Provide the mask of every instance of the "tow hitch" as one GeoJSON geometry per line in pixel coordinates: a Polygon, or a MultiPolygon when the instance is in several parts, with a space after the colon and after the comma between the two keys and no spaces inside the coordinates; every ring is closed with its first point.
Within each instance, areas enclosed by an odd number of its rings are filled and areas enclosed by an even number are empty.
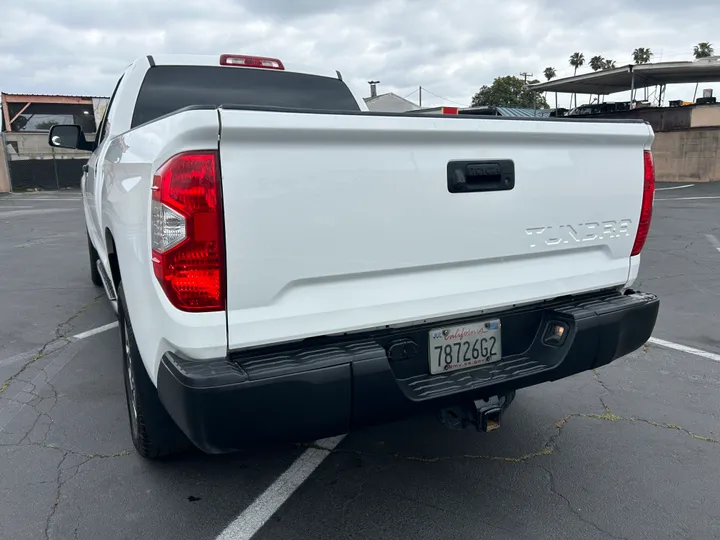
{"type": "Polygon", "coordinates": [[[500,396],[494,396],[487,399],[471,401],[463,405],[441,409],[438,413],[439,420],[447,427],[458,430],[465,429],[470,426],[474,426],[479,432],[489,432],[498,429],[501,424],[501,419],[504,412],[513,400],[515,393],[512,393],[500,396]]]}

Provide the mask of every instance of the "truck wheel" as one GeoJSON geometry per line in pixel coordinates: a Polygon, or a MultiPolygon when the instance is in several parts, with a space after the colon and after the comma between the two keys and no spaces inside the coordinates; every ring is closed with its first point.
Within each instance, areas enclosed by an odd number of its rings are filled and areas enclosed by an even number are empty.
{"type": "Polygon", "coordinates": [[[189,449],[191,444],[169,415],[160,400],[156,389],[147,373],[136,343],[131,323],[126,309],[122,282],[118,289],[119,305],[119,317],[122,345],[124,379],[132,440],[137,452],[144,458],[155,459],[177,454],[189,449]]]}
{"type": "Polygon", "coordinates": [[[96,286],[104,286],[99,272],[97,267],[97,263],[99,256],[92,244],[88,232],[87,237],[88,248],[90,263],[90,271],[91,279],[92,283],[96,286]]]}

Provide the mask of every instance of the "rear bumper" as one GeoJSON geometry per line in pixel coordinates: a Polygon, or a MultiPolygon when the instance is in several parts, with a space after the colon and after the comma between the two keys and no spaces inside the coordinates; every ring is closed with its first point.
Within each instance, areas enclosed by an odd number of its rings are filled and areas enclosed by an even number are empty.
{"type": "Polygon", "coordinates": [[[641,347],[652,334],[660,304],[656,296],[642,293],[625,294],[612,292],[520,308],[495,314],[442,322],[443,326],[498,317],[502,320],[503,359],[498,362],[447,374],[429,375],[427,355],[427,332],[438,323],[338,338],[304,342],[302,347],[267,350],[213,360],[194,361],[169,352],[164,355],[158,372],[158,389],[161,400],[178,425],[200,449],[213,453],[234,450],[250,443],[311,440],[344,433],[353,428],[398,419],[420,412],[510,392],[525,387],[562,378],[606,364],[641,347]],[[547,345],[543,339],[548,324],[562,322],[568,329],[561,344],[547,345]]]}

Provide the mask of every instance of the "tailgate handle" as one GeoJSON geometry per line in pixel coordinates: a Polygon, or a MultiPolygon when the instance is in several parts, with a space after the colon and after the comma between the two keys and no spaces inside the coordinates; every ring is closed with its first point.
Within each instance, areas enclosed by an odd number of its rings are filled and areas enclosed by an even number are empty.
{"type": "Polygon", "coordinates": [[[514,171],[514,162],[510,160],[484,160],[482,161],[449,161],[447,167],[447,184],[449,193],[465,193],[512,190],[515,184],[514,171]]]}

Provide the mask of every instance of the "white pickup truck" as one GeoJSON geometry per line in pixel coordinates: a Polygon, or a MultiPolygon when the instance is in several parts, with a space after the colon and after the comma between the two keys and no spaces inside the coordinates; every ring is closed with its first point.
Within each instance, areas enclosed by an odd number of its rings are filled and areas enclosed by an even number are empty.
{"type": "Polygon", "coordinates": [[[237,55],[214,56],[148,56],[131,63],[116,86],[94,142],[88,142],[78,126],[53,126],[50,145],[92,151],[82,183],[92,281],[104,286],[120,317],[125,380],[132,438],[141,456],[156,458],[185,449],[191,442],[208,453],[230,451],[257,441],[311,440],[432,410],[450,427],[474,426],[485,431],[495,428],[517,389],[599,367],[642,346],[652,333],[659,306],[657,297],[632,290],[651,219],[654,187],[651,127],[642,121],[542,120],[370,113],[336,71],[322,73],[286,68],[280,60],[237,55]]]}

